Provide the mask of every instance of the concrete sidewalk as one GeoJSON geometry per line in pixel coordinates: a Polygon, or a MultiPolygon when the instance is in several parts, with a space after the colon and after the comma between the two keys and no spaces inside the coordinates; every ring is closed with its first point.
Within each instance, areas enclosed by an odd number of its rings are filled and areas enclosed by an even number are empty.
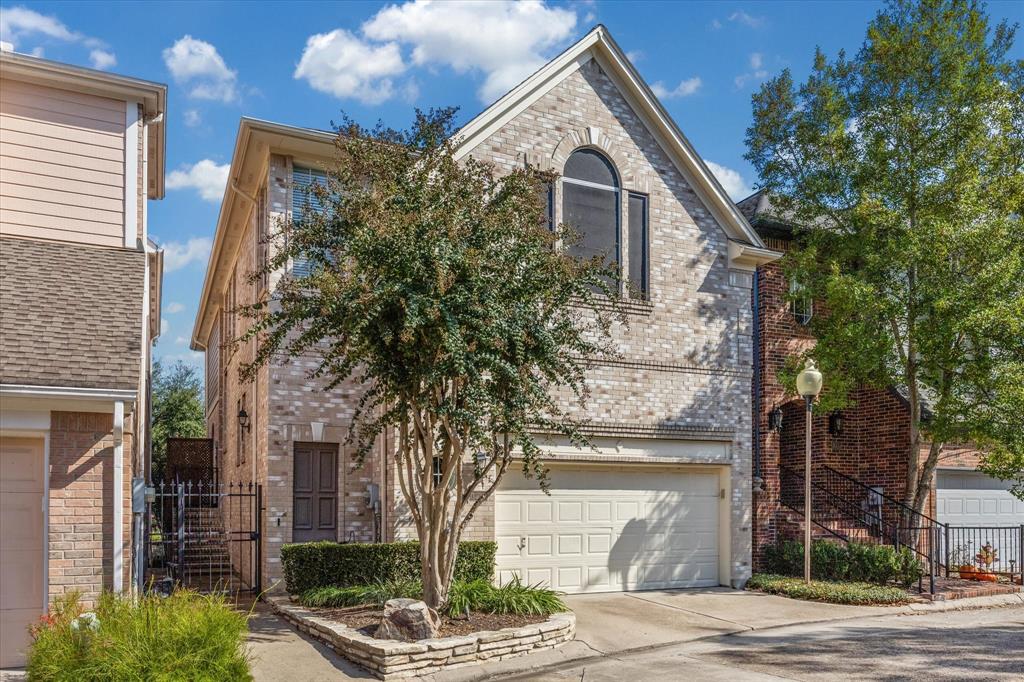
{"type": "MultiPolygon", "coordinates": [[[[431,678],[437,682],[462,682],[522,674],[578,662],[641,652],[725,635],[813,623],[837,622],[891,616],[1013,605],[1024,606],[1024,593],[944,602],[917,603],[899,607],[858,607],[799,601],[778,596],[720,588],[705,589],[566,596],[565,601],[577,616],[577,639],[555,650],[439,673],[431,678]]],[[[257,681],[287,679],[324,680],[369,679],[369,673],[343,659],[323,645],[298,633],[260,604],[250,626],[250,650],[253,660],[252,672],[257,681]]]]}

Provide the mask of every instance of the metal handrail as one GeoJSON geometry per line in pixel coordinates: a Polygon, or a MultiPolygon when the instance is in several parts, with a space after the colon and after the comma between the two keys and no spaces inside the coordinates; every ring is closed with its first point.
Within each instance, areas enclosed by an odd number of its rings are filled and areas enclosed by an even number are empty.
{"type": "Polygon", "coordinates": [[[945,525],[930,517],[925,514],[918,512],[908,505],[892,498],[879,491],[875,488],[867,485],[825,464],[820,464],[819,467],[833,475],[840,477],[861,488],[867,492],[880,498],[886,502],[929,522],[926,524],[913,524],[919,528],[928,525],[944,526],[945,525]]]}
{"type": "MultiPolygon", "coordinates": [[[[849,542],[849,538],[835,530],[823,524],[812,516],[811,522],[831,535],[845,542],[849,542]]],[[[804,478],[803,474],[784,466],[780,466],[780,471],[787,473],[796,477],[802,481],[804,478]]],[[[784,506],[799,514],[804,515],[804,511],[786,502],[783,496],[780,496],[780,503],[784,506]]],[[[815,486],[812,479],[812,487],[815,486]]]]}

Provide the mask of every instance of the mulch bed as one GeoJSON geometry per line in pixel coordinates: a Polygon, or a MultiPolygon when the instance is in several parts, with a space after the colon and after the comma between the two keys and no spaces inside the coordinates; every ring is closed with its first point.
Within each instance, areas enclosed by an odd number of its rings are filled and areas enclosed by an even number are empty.
{"type": "MultiPolygon", "coordinates": [[[[466,635],[479,632],[521,627],[532,624],[546,622],[549,616],[538,615],[497,614],[472,612],[465,618],[450,618],[443,615],[438,637],[445,637],[466,635]]],[[[352,628],[368,636],[373,636],[383,616],[382,608],[357,607],[337,608],[311,609],[316,615],[352,628]]]]}

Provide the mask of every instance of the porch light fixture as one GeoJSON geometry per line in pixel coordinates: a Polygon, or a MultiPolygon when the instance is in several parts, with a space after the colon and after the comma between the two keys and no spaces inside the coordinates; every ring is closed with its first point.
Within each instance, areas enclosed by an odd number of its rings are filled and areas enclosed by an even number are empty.
{"type": "Polygon", "coordinates": [[[768,419],[768,425],[770,431],[781,432],[783,423],[783,411],[780,406],[776,406],[769,412],[768,419]]]}
{"type": "Polygon", "coordinates": [[[244,408],[241,408],[238,414],[238,421],[240,428],[244,429],[247,431],[250,429],[251,423],[250,417],[244,408]]]}
{"type": "Polygon", "coordinates": [[[829,433],[833,438],[838,437],[841,435],[843,428],[843,417],[841,411],[834,411],[829,415],[828,426],[829,433]]]}
{"type": "Polygon", "coordinates": [[[811,502],[812,496],[811,492],[812,470],[811,466],[812,422],[812,412],[813,402],[821,391],[823,378],[813,359],[808,359],[803,369],[797,377],[796,382],[798,392],[805,400],[805,460],[804,483],[804,577],[807,584],[811,582],[811,517],[812,511],[811,502]]]}

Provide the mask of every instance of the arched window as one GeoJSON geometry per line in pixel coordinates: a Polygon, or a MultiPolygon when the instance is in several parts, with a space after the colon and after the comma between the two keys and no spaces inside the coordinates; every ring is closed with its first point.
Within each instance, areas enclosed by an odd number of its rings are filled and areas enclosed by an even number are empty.
{"type": "Polygon", "coordinates": [[[563,205],[563,220],[580,233],[582,239],[568,248],[570,254],[584,258],[589,258],[598,255],[603,256],[608,264],[620,265],[620,187],[618,177],[612,164],[599,151],[583,148],[572,153],[565,164],[562,183],[563,205]]]}

